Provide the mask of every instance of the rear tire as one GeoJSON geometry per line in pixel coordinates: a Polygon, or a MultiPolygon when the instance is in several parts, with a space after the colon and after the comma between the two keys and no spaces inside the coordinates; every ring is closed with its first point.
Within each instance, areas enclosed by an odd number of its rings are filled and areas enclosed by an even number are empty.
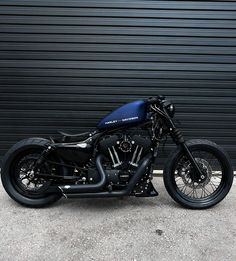
{"type": "Polygon", "coordinates": [[[189,162],[182,149],[179,147],[170,156],[164,169],[163,177],[165,186],[170,196],[178,203],[187,208],[196,209],[204,209],[212,207],[222,201],[228,193],[233,183],[233,172],[231,163],[228,155],[219,145],[207,140],[191,140],[186,143],[189,149],[192,153],[196,161],[205,173],[205,178],[201,179],[195,180],[194,171],[189,162]],[[218,179],[218,183],[213,183],[212,179],[218,179]],[[200,156],[203,155],[213,155],[211,156],[200,156]],[[183,184],[180,186],[180,181],[183,184]],[[218,164],[216,168],[216,163],[218,164]],[[215,161],[215,165],[213,165],[215,161]],[[220,169],[220,171],[216,170],[220,169]]]}
{"type": "MultiPolygon", "coordinates": [[[[8,151],[4,157],[2,167],[2,171],[1,178],[3,186],[6,191],[11,198],[20,204],[25,206],[30,207],[36,208],[45,207],[57,201],[61,198],[61,194],[49,194],[45,192],[47,190],[39,188],[39,192],[30,192],[24,191],[23,186],[22,187],[15,181],[17,181],[16,177],[17,173],[16,166],[18,160],[19,163],[22,158],[28,155],[32,154],[32,152],[40,154],[50,143],[50,141],[46,139],[40,138],[30,138],[28,139],[22,140],[17,143],[8,151]]],[[[43,182],[42,186],[46,186],[43,182]]]]}

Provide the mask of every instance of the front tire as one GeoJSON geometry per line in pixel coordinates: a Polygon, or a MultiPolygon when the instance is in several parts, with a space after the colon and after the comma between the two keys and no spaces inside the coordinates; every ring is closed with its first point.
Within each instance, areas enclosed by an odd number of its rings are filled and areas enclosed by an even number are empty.
{"type": "MultiPolygon", "coordinates": [[[[44,181],[43,180],[35,181],[35,186],[33,180],[30,184],[31,186],[28,190],[25,182],[25,173],[28,165],[29,168],[46,147],[50,144],[50,141],[42,138],[31,138],[22,140],[15,144],[5,155],[3,160],[1,178],[3,186],[6,191],[11,198],[20,204],[29,207],[38,208],[47,206],[57,201],[61,198],[61,194],[49,194],[45,192],[50,182],[44,181]]],[[[49,170],[49,166],[46,166],[43,168],[49,170]]]]}
{"type": "Polygon", "coordinates": [[[165,186],[170,196],[178,203],[185,207],[193,209],[204,209],[212,207],[222,201],[228,193],[233,183],[233,172],[231,163],[228,155],[219,145],[207,140],[191,140],[186,143],[188,147],[204,175],[200,178],[194,173],[194,169],[180,146],[169,158],[163,172],[164,182],[165,186]]]}

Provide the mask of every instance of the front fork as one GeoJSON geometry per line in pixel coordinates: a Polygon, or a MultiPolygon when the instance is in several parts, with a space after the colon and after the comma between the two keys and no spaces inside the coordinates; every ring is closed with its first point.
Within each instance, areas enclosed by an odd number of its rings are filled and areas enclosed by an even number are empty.
{"type": "Polygon", "coordinates": [[[188,159],[192,165],[195,171],[195,178],[199,180],[203,174],[200,168],[192,154],[187,145],[180,130],[173,126],[174,127],[170,128],[170,133],[173,140],[177,145],[181,146],[181,147],[188,159]]]}

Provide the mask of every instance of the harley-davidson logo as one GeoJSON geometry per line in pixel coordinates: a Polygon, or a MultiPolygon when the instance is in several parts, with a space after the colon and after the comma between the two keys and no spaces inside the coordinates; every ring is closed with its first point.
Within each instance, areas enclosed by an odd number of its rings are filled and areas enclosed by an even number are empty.
{"type": "Polygon", "coordinates": [[[105,124],[113,124],[118,122],[118,120],[115,120],[111,121],[105,122],[105,124]]]}
{"type": "Polygon", "coordinates": [[[121,120],[122,122],[134,120],[138,119],[138,116],[134,117],[132,117],[123,119],[121,120]]]}
{"type": "Polygon", "coordinates": [[[114,124],[120,122],[132,121],[137,119],[140,117],[137,116],[135,117],[125,118],[120,120],[116,120],[105,122],[106,125],[110,124],[114,124]]]}

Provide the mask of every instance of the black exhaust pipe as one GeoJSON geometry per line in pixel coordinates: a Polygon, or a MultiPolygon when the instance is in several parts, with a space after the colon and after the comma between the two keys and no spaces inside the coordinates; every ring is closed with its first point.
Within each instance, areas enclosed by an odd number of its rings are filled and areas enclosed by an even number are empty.
{"type": "MultiPolygon", "coordinates": [[[[152,158],[152,154],[148,154],[140,163],[136,173],[134,174],[126,188],[126,189],[120,191],[102,192],[94,192],[92,193],[88,191],[83,191],[86,193],[81,193],[81,190],[74,193],[69,192],[69,190],[63,192],[64,196],[68,198],[96,198],[115,197],[119,197],[126,196],[130,195],[130,194],[135,186],[140,180],[143,176],[148,168],[152,158]]],[[[103,168],[101,164],[100,165],[100,166],[103,170],[102,172],[104,173],[104,169],[103,168]]],[[[81,186],[86,186],[84,185],[78,185],[81,186]]]]}
{"type": "Polygon", "coordinates": [[[92,193],[101,191],[104,187],[106,183],[106,175],[104,170],[102,166],[102,161],[104,158],[104,156],[100,154],[100,155],[97,156],[96,161],[96,165],[98,172],[100,175],[100,180],[98,183],[94,184],[83,184],[71,185],[67,185],[59,186],[59,188],[63,194],[78,193],[92,193]]]}

